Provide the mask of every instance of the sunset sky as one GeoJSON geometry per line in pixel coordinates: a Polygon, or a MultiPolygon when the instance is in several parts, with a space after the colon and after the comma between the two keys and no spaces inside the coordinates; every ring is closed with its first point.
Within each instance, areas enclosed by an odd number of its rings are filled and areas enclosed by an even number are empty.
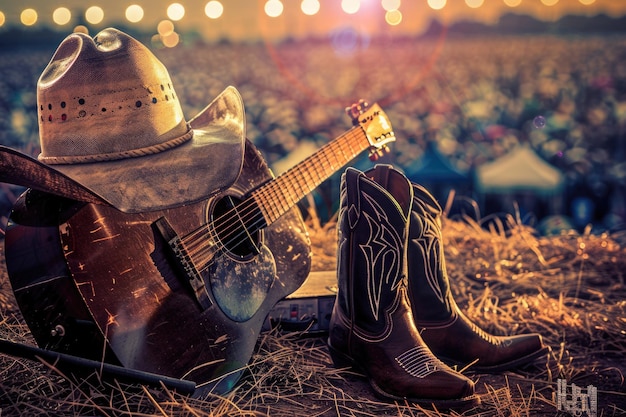
{"type": "MultiPolygon", "coordinates": [[[[626,16],[626,0],[360,0],[358,10],[351,14],[342,10],[342,2],[356,0],[319,0],[319,11],[313,15],[305,15],[301,9],[302,0],[282,0],[283,13],[277,17],[269,17],[265,12],[266,0],[220,0],[224,12],[215,20],[206,16],[204,10],[208,0],[178,0],[185,13],[181,19],[174,22],[175,29],[180,32],[195,29],[211,39],[226,37],[237,39],[273,38],[291,35],[323,34],[340,26],[350,25],[367,32],[393,31],[405,33],[420,33],[434,17],[446,23],[461,19],[468,19],[494,23],[503,13],[528,13],[544,20],[554,20],[565,14],[593,15],[603,13],[613,16],[626,16]],[[402,19],[396,26],[390,26],[385,20],[384,2],[398,4],[402,19]]],[[[0,17],[4,18],[3,27],[20,26],[20,13],[29,7],[37,11],[37,21],[34,26],[47,25],[70,31],[89,6],[100,6],[104,14],[100,26],[128,23],[125,18],[126,9],[133,4],[143,7],[144,16],[141,21],[132,24],[155,32],[159,22],[168,18],[167,8],[174,1],[156,0],[93,0],[89,2],[82,0],[0,0],[0,17]],[[71,20],[63,26],[55,25],[52,20],[53,10],[63,6],[71,11],[71,20]]]]}

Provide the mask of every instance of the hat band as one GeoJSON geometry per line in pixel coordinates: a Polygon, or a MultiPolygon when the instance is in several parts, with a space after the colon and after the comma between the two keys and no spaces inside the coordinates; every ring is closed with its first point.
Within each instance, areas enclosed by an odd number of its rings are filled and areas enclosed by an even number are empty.
{"type": "Polygon", "coordinates": [[[178,146],[190,140],[193,136],[193,131],[190,127],[188,132],[181,136],[162,143],[142,148],[109,153],[89,155],[63,156],[44,156],[40,154],[37,158],[42,162],[52,165],[59,164],[89,163],[110,161],[144,156],[159,153],[178,146]]]}

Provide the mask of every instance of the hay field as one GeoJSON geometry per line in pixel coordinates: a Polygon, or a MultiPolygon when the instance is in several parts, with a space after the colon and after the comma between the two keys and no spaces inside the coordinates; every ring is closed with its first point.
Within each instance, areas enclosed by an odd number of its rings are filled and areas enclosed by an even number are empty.
{"type": "MultiPolygon", "coordinates": [[[[483,404],[468,410],[430,410],[406,403],[387,403],[374,397],[363,377],[348,370],[333,368],[322,337],[305,337],[301,334],[272,331],[260,335],[256,350],[242,379],[228,395],[194,399],[169,390],[120,384],[99,384],[96,378],[78,381],[66,380],[53,366],[0,354],[0,415],[59,416],[308,416],[558,416],[556,392],[559,378],[584,389],[590,384],[597,388],[598,416],[617,416],[626,413],[626,285],[626,236],[571,233],[539,238],[532,228],[520,224],[514,216],[483,223],[467,219],[444,219],[445,254],[455,299],[471,318],[485,330],[497,334],[540,332],[552,350],[548,357],[520,370],[494,375],[472,373],[470,368],[461,371],[474,380],[483,404]]],[[[3,263],[0,284],[2,313],[0,332],[3,338],[30,344],[34,342],[16,307],[3,263]]],[[[335,229],[332,221],[323,225],[309,220],[316,269],[325,270],[335,268],[335,229]]]]}

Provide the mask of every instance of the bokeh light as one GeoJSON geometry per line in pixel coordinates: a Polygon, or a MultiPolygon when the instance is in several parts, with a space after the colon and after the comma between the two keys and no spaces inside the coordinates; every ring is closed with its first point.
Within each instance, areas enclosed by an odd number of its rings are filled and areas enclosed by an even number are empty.
{"type": "Polygon", "coordinates": [[[54,23],[61,26],[66,24],[70,22],[71,18],[71,14],[70,10],[64,7],[60,7],[56,9],[55,9],[52,16],[54,23]]]}
{"type": "Polygon", "coordinates": [[[396,26],[400,24],[402,20],[402,14],[399,10],[395,9],[396,10],[391,10],[386,12],[385,17],[385,21],[391,26],[396,26]]]}
{"type": "Polygon", "coordinates": [[[485,0],[465,0],[466,5],[471,8],[479,8],[483,5],[484,1],[485,0]]]}
{"type": "Polygon", "coordinates": [[[265,3],[264,10],[267,16],[272,17],[277,17],[281,15],[283,11],[284,6],[280,0],[269,0],[265,3]]]}
{"type": "Polygon", "coordinates": [[[178,45],[180,41],[180,37],[179,36],[176,32],[172,32],[166,36],[161,36],[161,40],[164,46],[169,47],[167,48],[172,48],[178,45]]]}
{"type": "Polygon", "coordinates": [[[177,21],[181,20],[184,16],[185,14],[185,10],[184,6],[179,3],[173,3],[167,7],[167,15],[169,19],[173,21],[177,21]]]}
{"type": "MultiPolygon", "coordinates": [[[[518,8],[519,12],[533,16],[539,20],[556,19],[564,15],[581,13],[591,15],[590,11],[582,11],[583,8],[598,10],[596,14],[606,14],[613,17],[624,7],[614,5],[625,0],[455,0],[419,0],[419,9],[416,5],[417,1],[387,0],[325,0],[334,5],[328,7],[320,0],[262,0],[266,16],[275,17],[288,15],[290,19],[297,19],[297,13],[303,16],[327,16],[341,6],[341,12],[351,15],[361,14],[363,19],[380,19],[380,7],[384,10],[386,24],[394,26],[399,19],[406,25],[402,28],[412,32],[425,29],[425,22],[429,19],[438,19],[431,12],[446,11],[445,18],[454,20],[463,19],[464,15],[475,9],[483,14],[485,21],[494,22],[498,14],[508,13],[503,9],[510,8],[518,8]],[[402,13],[385,14],[397,10],[402,13]]],[[[75,24],[79,20],[89,25],[114,24],[123,20],[132,23],[146,22],[141,28],[153,28],[160,19],[165,18],[180,24],[180,30],[201,25],[201,18],[218,19],[223,18],[225,14],[234,11],[232,15],[237,16],[244,12],[237,3],[221,0],[203,0],[199,2],[188,3],[177,0],[169,0],[163,4],[154,2],[150,3],[150,10],[144,3],[137,0],[129,0],[120,10],[110,10],[110,3],[92,2],[103,6],[91,6],[86,13],[80,6],[70,7],[71,2],[40,2],[51,6],[45,9],[29,5],[28,9],[17,6],[20,2],[7,2],[1,7],[0,25],[20,23],[27,26],[46,25],[50,21],[59,26],[75,24]],[[16,3],[17,10],[5,10],[9,3],[16,3]]],[[[299,28],[297,21],[276,27],[276,33],[293,30],[297,33],[303,33],[307,30],[320,31],[327,27],[332,31],[332,19],[323,18],[322,22],[308,28],[299,28]]],[[[246,36],[255,30],[251,27],[243,27],[236,34],[246,36]]],[[[214,28],[201,27],[201,32],[213,37],[214,28]]],[[[384,30],[383,26],[372,25],[373,31],[384,30]]],[[[364,21],[363,25],[369,25],[370,21],[364,21]]]]}
{"type": "Polygon", "coordinates": [[[85,13],[85,19],[86,19],[88,23],[94,24],[98,24],[102,22],[104,18],[104,13],[103,9],[97,6],[92,6],[87,9],[85,13]]]}
{"type": "Polygon", "coordinates": [[[540,129],[544,128],[546,125],[546,120],[544,116],[540,115],[537,115],[533,120],[533,126],[534,124],[535,128],[540,129]]]}
{"type": "Polygon", "coordinates": [[[167,36],[172,33],[174,32],[174,23],[169,20],[161,20],[157,26],[157,31],[160,36],[167,36]]]}
{"type": "Polygon", "coordinates": [[[36,23],[38,19],[38,15],[36,11],[32,8],[28,8],[23,10],[20,15],[20,19],[23,25],[27,26],[31,26],[35,24],[36,23]]]}
{"type": "Polygon", "coordinates": [[[358,12],[360,8],[360,0],[342,0],[341,5],[343,11],[348,14],[354,14],[358,12]]]}
{"type": "Polygon", "coordinates": [[[402,0],[382,0],[381,4],[384,10],[388,12],[391,11],[400,9],[401,1],[402,0]]]}
{"type": "Polygon", "coordinates": [[[301,9],[303,13],[310,16],[314,15],[318,13],[320,9],[320,2],[317,0],[302,0],[301,5],[301,9]]]}
{"type": "Polygon", "coordinates": [[[76,33],[82,33],[88,35],[89,35],[89,31],[87,27],[83,25],[78,25],[74,27],[73,32],[76,33]]]}
{"type": "Polygon", "coordinates": [[[136,23],[142,20],[144,16],[144,11],[142,7],[136,4],[135,4],[128,6],[125,12],[125,16],[128,21],[132,23],[136,23]]]}
{"type": "Polygon", "coordinates": [[[446,4],[446,0],[428,0],[428,2],[427,2],[430,8],[434,10],[440,10],[444,8],[446,4]]]}
{"type": "Polygon", "coordinates": [[[206,16],[212,19],[216,19],[222,16],[223,12],[224,12],[224,8],[221,2],[216,0],[212,0],[207,3],[204,10],[206,16]]]}

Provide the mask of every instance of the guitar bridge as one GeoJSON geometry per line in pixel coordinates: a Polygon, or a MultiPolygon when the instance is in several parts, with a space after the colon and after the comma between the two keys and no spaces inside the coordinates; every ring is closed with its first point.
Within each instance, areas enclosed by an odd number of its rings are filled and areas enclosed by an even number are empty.
{"type": "Polygon", "coordinates": [[[197,301],[202,309],[205,310],[212,306],[212,302],[209,296],[203,279],[194,264],[187,250],[178,236],[176,232],[165,218],[161,217],[154,223],[159,232],[166,242],[176,263],[178,270],[187,278],[186,282],[189,288],[194,294],[197,301]]]}

